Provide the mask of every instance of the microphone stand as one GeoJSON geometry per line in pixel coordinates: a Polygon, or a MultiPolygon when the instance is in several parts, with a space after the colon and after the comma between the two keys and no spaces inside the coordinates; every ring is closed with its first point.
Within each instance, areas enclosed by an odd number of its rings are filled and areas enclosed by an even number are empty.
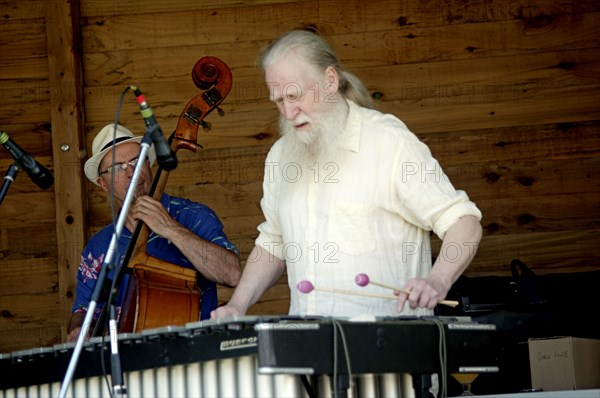
{"type": "MultiPolygon", "coordinates": [[[[89,328],[91,324],[98,300],[102,292],[104,283],[109,271],[112,270],[113,258],[131,204],[134,198],[134,192],[137,186],[142,167],[144,166],[148,151],[152,142],[151,135],[147,130],[141,142],[141,150],[136,167],[123,204],[110,244],[99,274],[97,280],[76,344],[59,393],[60,398],[65,397],[76,368],[79,357],[89,328]]],[[[118,375],[112,374],[113,385],[117,393],[122,394],[125,390],[124,386],[115,384],[122,383],[122,375],[118,375]]],[[[120,363],[113,363],[112,369],[113,371],[121,369],[120,363]]],[[[113,352],[111,356],[111,361],[120,360],[120,357],[113,352]]],[[[116,335],[114,344],[111,348],[117,349],[116,335]]]]}
{"type": "Polygon", "coordinates": [[[8,190],[11,183],[15,181],[19,169],[16,163],[16,162],[12,164],[11,164],[8,169],[4,178],[4,182],[2,187],[0,191],[0,204],[1,204],[8,190]]]}
{"type": "MultiPolygon", "coordinates": [[[[110,303],[110,315],[109,328],[111,351],[111,375],[113,390],[113,396],[127,397],[127,390],[123,380],[123,376],[118,348],[118,336],[116,314],[116,307],[115,303],[110,303]]],[[[116,302],[116,296],[114,300],[116,302]]]]}

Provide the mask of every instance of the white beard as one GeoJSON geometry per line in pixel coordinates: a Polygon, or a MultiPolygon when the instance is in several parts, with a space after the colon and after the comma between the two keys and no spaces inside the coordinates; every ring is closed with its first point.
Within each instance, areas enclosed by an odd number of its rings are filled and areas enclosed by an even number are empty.
{"type": "Polygon", "coordinates": [[[285,139],[284,159],[297,162],[301,165],[312,165],[316,162],[326,163],[337,149],[344,131],[348,114],[348,108],[346,103],[343,99],[342,101],[324,105],[320,111],[314,115],[317,117],[309,118],[304,115],[293,121],[290,121],[281,116],[279,122],[281,134],[285,139]],[[310,122],[310,129],[303,131],[298,131],[293,127],[302,122],[310,122]]]}

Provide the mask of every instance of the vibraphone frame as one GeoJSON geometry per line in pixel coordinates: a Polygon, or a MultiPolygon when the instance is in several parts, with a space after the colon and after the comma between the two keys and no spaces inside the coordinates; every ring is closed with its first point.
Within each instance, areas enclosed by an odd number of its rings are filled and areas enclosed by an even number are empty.
{"type": "MultiPolygon", "coordinates": [[[[497,372],[497,356],[494,351],[495,325],[481,325],[465,319],[413,318],[386,318],[368,322],[353,322],[331,318],[257,317],[242,317],[228,320],[199,322],[180,327],[169,327],[145,331],[139,334],[119,335],[119,347],[125,384],[129,396],[144,397],[312,396],[323,395],[345,396],[348,392],[354,396],[424,396],[428,387],[426,380],[434,373],[444,375],[451,372],[497,372]]],[[[75,344],[61,344],[48,348],[39,348],[0,355],[0,397],[28,397],[57,396],[75,344]]],[[[109,385],[102,376],[110,369],[110,349],[107,338],[86,342],[81,353],[70,391],[73,397],[109,396],[109,385]]]]}

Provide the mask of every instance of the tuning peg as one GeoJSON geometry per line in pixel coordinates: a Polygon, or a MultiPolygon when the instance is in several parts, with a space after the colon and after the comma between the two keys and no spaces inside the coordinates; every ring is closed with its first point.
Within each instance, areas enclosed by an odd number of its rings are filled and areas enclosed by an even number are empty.
{"type": "Polygon", "coordinates": [[[210,131],[212,128],[212,124],[209,122],[208,122],[201,120],[200,122],[199,120],[199,125],[206,131],[210,131]]]}

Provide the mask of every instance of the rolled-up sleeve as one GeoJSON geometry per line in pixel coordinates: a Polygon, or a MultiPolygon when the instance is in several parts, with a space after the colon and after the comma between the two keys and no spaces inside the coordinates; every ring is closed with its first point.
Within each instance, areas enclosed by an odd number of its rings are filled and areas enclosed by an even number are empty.
{"type": "Polygon", "coordinates": [[[256,245],[260,246],[272,255],[284,261],[284,247],[277,206],[278,200],[278,184],[276,176],[273,171],[276,165],[273,160],[274,154],[278,149],[279,142],[274,145],[268,155],[265,164],[265,170],[263,182],[263,196],[261,200],[261,207],[265,220],[257,228],[260,234],[255,241],[256,245]]]}
{"type": "Polygon", "coordinates": [[[418,140],[406,139],[399,146],[392,175],[395,188],[394,192],[398,199],[396,211],[403,215],[408,221],[426,230],[432,231],[442,240],[447,230],[462,217],[471,215],[481,219],[481,212],[464,191],[455,189],[449,178],[445,173],[426,145],[418,140]]]}

